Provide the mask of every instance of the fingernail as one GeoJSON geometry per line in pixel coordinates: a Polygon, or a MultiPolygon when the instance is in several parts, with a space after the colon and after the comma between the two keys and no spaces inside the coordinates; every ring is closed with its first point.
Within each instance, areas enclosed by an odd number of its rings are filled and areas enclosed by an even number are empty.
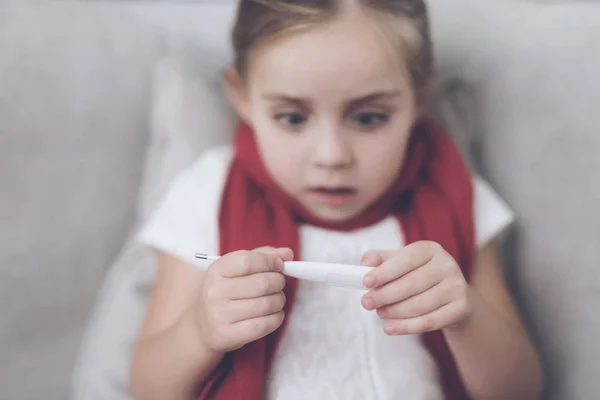
{"type": "Polygon", "coordinates": [[[366,298],[363,298],[363,306],[368,310],[372,310],[373,308],[373,303],[374,305],[372,298],[368,297],[364,297],[366,298]]]}
{"type": "Polygon", "coordinates": [[[281,258],[277,257],[276,262],[277,271],[282,272],[284,268],[284,262],[281,258]]]}
{"type": "Polygon", "coordinates": [[[384,331],[385,333],[389,335],[393,335],[397,333],[395,327],[391,326],[387,325],[389,326],[385,326],[384,331]]]}
{"type": "Polygon", "coordinates": [[[366,276],[363,282],[366,287],[369,288],[373,287],[375,283],[375,278],[372,276],[366,276]]]}

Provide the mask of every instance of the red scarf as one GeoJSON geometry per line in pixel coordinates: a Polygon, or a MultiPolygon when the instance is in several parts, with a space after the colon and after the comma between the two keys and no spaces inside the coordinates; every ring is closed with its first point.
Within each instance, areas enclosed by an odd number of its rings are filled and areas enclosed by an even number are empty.
{"type": "MultiPolygon", "coordinates": [[[[243,249],[251,249],[263,246],[290,247],[299,258],[300,250],[298,224],[308,223],[331,229],[351,230],[369,226],[392,214],[397,216],[407,243],[423,240],[437,241],[457,260],[467,278],[474,252],[473,197],[471,177],[458,150],[447,134],[431,120],[425,120],[414,127],[403,167],[397,180],[381,198],[354,220],[338,225],[325,224],[315,218],[281,190],[270,177],[262,161],[250,127],[243,125],[237,130],[235,146],[236,154],[231,166],[222,199],[220,214],[220,250],[222,254],[243,249]]],[[[284,325],[266,338],[249,344],[234,352],[227,354],[203,386],[198,400],[259,400],[263,398],[264,384],[276,347],[285,329],[284,325]]],[[[424,335],[426,343],[436,358],[441,369],[446,398],[450,400],[468,399],[454,360],[440,331],[424,335]]],[[[288,277],[285,293],[288,298],[284,311],[289,316],[297,288],[297,280],[288,277]]]]}

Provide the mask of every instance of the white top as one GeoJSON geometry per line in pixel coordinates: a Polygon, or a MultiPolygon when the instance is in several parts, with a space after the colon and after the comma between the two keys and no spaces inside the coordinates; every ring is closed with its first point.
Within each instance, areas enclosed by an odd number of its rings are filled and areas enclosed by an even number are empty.
{"type": "MultiPolygon", "coordinates": [[[[288,317],[287,329],[275,358],[274,364],[267,382],[267,400],[320,399],[442,399],[436,363],[417,336],[389,337],[383,333],[383,323],[374,312],[367,312],[361,305],[362,291],[305,281],[301,281],[293,311],[288,317]]],[[[221,196],[233,152],[229,146],[207,151],[190,167],[177,176],[140,235],[142,242],[171,254],[191,264],[199,264],[194,255],[199,252],[218,254],[218,216],[221,196]]],[[[394,217],[389,218],[370,227],[352,232],[337,232],[306,225],[299,228],[303,260],[355,264],[359,263],[363,253],[371,249],[400,249],[404,244],[402,233],[394,217]]],[[[502,232],[513,220],[513,213],[485,181],[475,176],[475,215],[477,244],[482,246],[502,232]]]]}

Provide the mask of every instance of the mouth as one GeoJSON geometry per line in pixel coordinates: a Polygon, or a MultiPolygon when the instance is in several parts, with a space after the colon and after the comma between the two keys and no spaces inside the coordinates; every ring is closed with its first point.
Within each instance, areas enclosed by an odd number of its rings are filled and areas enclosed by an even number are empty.
{"type": "Polygon", "coordinates": [[[344,186],[319,186],[311,189],[310,188],[310,192],[321,201],[328,204],[336,206],[340,206],[344,204],[350,200],[356,195],[357,191],[355,188],[344,186]]]}

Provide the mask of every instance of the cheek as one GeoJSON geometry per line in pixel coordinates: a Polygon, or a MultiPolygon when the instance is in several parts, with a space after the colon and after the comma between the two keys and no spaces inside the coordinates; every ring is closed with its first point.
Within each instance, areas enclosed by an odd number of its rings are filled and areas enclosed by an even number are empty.
{"type": "Polygon", "coordinates": [[[381,137],[364,146],[362,165],[363,165],[363,179],[367,180],[373,191],[379,193],[385,191],[390,184],[396,179],[405,157],[408,135],[399,135],[396,133],[385,137],[381,137]]]}
{"type": "Polygon", "coordinates": [[[387,147],[381,151],[378,151],[375,156],[371,158],[368,171],[374,181],[391,181],[396,177],[401,167],[404,155],[401,149],[394,149],[387,147]]]}
{"type": "Polygon", "coordinates": [[[265,166],[272,177],[281,187],[287,188],[297,181],[298,181],[299,173],[303,170],[302,166],[303,162],[299,146],[297,146],[293,136],[280,131],[276,127],[276,126],[268,121],[260,121],[257,119],[254,128],[258,147],[265,166]]]}

